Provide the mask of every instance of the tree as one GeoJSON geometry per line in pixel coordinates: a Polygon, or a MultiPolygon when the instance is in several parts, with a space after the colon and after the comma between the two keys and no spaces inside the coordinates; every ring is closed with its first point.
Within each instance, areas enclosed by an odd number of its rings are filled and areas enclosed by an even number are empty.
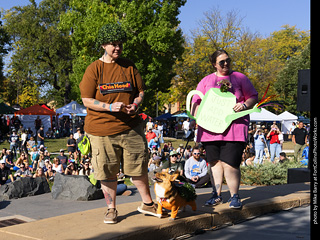
{"type": "Polygon", "coordinates": [[[232,59],[232,66],[233,70],[242,72],[245,74],[250,71],[249,68],[251,65],[251,55],[247,53],[252,53],[256,47],[257,34],[251,32],[242,26],[242,19],[235,10],[227,12],[224,17],[218,7],[204,13],[204,19],[199,22],[200,28],[194,31],[191,40],[185,46],[185,51],[182,57],[182,60],[177,59],[174,69],[177,74],[171,81],[172,85],[171,89],[172,97],[167,100],[170,102],[174,102],[178,101],[183,105],[184,105],[186,97],[189,91],[196,88],[197,85],[203,77],[213,72],[214,70],[209,60],[209,56],[215,51],[222,48],[228,52],[232,59]]]}
{"type": "MultiPolygon", "coordinates": [[[[4,98],[5,88],[5,82],[6,80],[3,73],[4,62],[3,61],[4,56],[8,53],[9,49],[8,47],[9,41],[9,36],[8,34],[3,27],[2,22],[1,20],[0,22],[0,95],[1,93],[0,98],[2,100],[6,100],[6,98],[4,98]]],[[[1,19],[1,15],[0,13],[0,17],[1,19]]]]}
{"type": "Polygon", "coordinates": [[[299,55],[304,48],[309,43],[310,39],[309,31],[301,31],[294,26],[284,25],[280,31],[276,31],[272,33],[270,37],[273,41],[273,46],[272,50],[274,57],[284,62],[295,56],[299,55]]]}
{"type": "MultiPolygon", "coordinates": [[[[186,0],[147,0],[136,0],[134,1],[121,1],[120,7],[116,9],[121,23],[128,33],[128,40],[125,46],[124,56],[134,61],[142,76],[145,82],[147,87],[143,109],[151,115],[155,115],[156,94],[159,90],[167,93],[172,77],[176,75],[173,70],[173,66],[176,60],[180,58],[184,50],[183,46],[184,40],[181,29],[178,28],[179,21],[177,17],[181,6],[185,4],[186,0]]],[[[115,4],[120,0],[114,0],[109,2],[115,4]]]]}
{"type": "Polygon", "coordinates": [[[183,55],[181,60],[177,60],[174,69],[177,75],[172,78],[171,82],[170,97],[166,100],[170,103],[179,102],[183,105],[185,104],[186,96],[191,90],[195,89],[197,85],[203,77],[211,73],[213,69],[209,61],[210,50],[208,51],[211,47],[207,37],[199,36],[193,39],[193,44],[189,43],[185,43],[185,51],[183,55]]]}
{"type": "Polygon", "coordinates": [[[70,79],[72,87],[72,98],[81,101],[79,85],[82,79],[84,73],[89,64],[98,59],[100,56],[101,50],[96,48],[96,39],[99,29],[105,24],[116,21],[116,17],[114,11],[114,7],[100,0],[94,0],[90,1],[86,0],[74,0],[70,2],[70,9],[64,13],[61,14],[60,20],[58,27],[61,31],[70,33],[69,37],[72,43],[71,49],[72,61],[72,72],[70,75],[70,79]]]}
{"type": "Polygon", "coordinates": [[[257,48],[255,48],[255,53],[250,54],[253,60],[250,69],[249,76],[259,93],[263,94],[268,84],[270,84],[270,89],[269,94],[279,94],[276,87],[277,81],[277,76],[284,67],[288,60],[300,54],[304,47],[309,43],[310,39],[309,33],[305,31],[301,31],[293,26],[284,25],[281,30],[273,32],[269,37],[265,38],[259,38],[257,42],[257,48]]]}
{"type": "Polygon", "coordinates": [[[73,91],[80,101],[80,96],[78,87],[87,66],[93,61],[97,59],[101,56],[102,52],[95,48],[95,38],[100,27],[109,22],[114,22],[118,21],[126,31],[128,36],[128,40],[124,45],[123,56],[132,60],[136,65],[146,84],[147,87],[144,104],[141,108],[151,115],[155,115],[154,107],[156,102],[155,96],[157,91],[167,91],[170,85],[171,78],[175,75],[171,69],[176,59],[180,57],[183,51],[183,39],[181,30],[177,28],[179,23],[177,17],[179,13],[179,8],[185,4],[186,0],[134,0],[130,1],[124,0],[105,0],[104,2],[97,0],[73,0],[70,4],[70,10],[61,16],[60,29],[71,31],[73,62],[73,73],[71,79],[74,87],[73,91]]]}
{"type": "Polygon", "coordinates": [[[70,54],[71,46],[71,42],[69,36],[69,32],[63,32],[56,28],[60,20],[60,14],[66,11],[69,0],[43,0],[38,7],[34,0],[30,0],[30,4],[22,7],[16,6],[5,12],[4,17],[4,26],[9,35],[13,50],[9,68],[11,69],[8,75],[10,82],[15,83],[18,94],[21,94],[25,86],[35,86],[39,87],[50,84],[51,88],[51,97],[61,105],[69,102],[71,88],[69,79],[69,75],[72,69],[70,54]],[[28,82],[32,81],[34,84],[28,82]]]}
{"type": "Polygon", "coordinates": [[[27,85],[22,89],[22,92],[19,97],[20,99],[19,103],[22,108],[26,108],[30,106],[32,106],[36,104],[39,104],[39,92],[37,87],[34,82],[29,81],[27,85]]]}
{"type": "Polygon", "coordinates": [[[275,87],[279,94],[280,98],[284,103],[286,110],[294,114],[297,114],[297,99],[298,77],[298,70],[306,69],[310,69],[311,65],[310,52],[310,42],[300,53],[296,52],[295,56],[290,58],[286,63],[283,69],[279,73],[277,77],[277,81],[275,87]]]}

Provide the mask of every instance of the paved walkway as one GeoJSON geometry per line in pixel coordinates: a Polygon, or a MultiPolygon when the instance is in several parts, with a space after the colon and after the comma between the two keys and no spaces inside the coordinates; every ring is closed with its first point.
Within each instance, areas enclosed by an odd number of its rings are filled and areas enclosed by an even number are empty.
{"type": "MultiPolygon", "coordinates": [[[[40,239],[47,240],[77,239],[97,240],[101,239],[168,239],[190,233],[202,228],[210,228],[228,223],[234,223],[249,218],[280,210],[298,207],[304,205],[310,204],[310,183],[301,183],[297,184],[292,184],[275,186],[257,187],[246,187],[240,189],[240,193],[244,206],[242,210],[235,210],[229,209],[227,203],[219,205],[215,207],[207,207],[202,204],[210,197],[210,191],[198,194],[197,205],[198,209],[194,213],[188,206],[186,211],[178,213],[178,219],[174,221],[170,221],[166,218],[160,219],[154,217],[141,215],[136,209],[140,204],[140,202],[135,202],[119,204],[117,208],[119,212],[119,223],[113,225],[103,224],[103,218],[106,207],[92,209],[84,211],[80,209],[76,212],[72,213],[39,220],[3,228],[0,228],[0,239],[8,239],[12,240],[19,239],[40,239]]],[[[228,200],[230,196],[228,191],[224,190],[222,194],[224,202],[228,200]]]]}
{"type": "Polygon", "coordinates": [[[287,211],[283,211],[265,214],[265,215],[242,222],[238,224],[224,226],[218,229],[211,229],[201,234],[188,238],[188,240],[210,240],[214,239],[223,240],[268,240],[272,239],[277,240],[303,240],[311,239],[310,217],[311,209],[310,205],[308,206],[291,209],[287,211]]]}

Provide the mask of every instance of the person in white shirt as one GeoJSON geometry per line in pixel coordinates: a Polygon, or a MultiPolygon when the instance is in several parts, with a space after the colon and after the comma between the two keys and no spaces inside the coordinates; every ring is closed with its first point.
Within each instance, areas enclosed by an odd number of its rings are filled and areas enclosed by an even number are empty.
{"type": "Polygon", "coordinates": [[[192,184],[195,188],[199,188],[204,186],[209,182],[210,178],[208,173],[207,164],[205,160],[200,157],[200,151],[198,147],[194,147],[192,151],[192,156],[185,162],[184,171],[186,177],[188,182],[192,184]]]}
{"type": "Polygon", "coordinates": [[[190,123],[190,119],[188,118],[183,122],[182,127],[183,130],[185,135],[187,135],[187,134],[189,130],[190,123]]]}
{"type": "Polygon", "coordinates": [[[76,141],[79,139],[80,135],[80,132],[81,130],[78,126],[76,133],[74,133],[74,136],[73,136],[76,141]]]}
{"type": "Polygon", "coordinates": [[[21,150],[27,154],[28,154],[27,143],[27,135],[28,137],[27,132],[25,129],[22,129],[21,140],[21,150]]]}
{"type": "Polygon", "coordinates": [[[146,130],[149,130],[151,128],[152,130],[154,125],[151,118],[149,118],[149,122],[147,122],[146,126],[146,130]]]}

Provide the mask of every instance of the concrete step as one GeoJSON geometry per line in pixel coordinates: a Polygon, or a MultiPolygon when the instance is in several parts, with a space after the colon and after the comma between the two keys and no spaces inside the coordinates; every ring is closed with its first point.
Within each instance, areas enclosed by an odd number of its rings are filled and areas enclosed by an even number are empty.
{"type": "Polygon", "coordinates": [[[237,210],[229,209],[227,201],[230,197],[229,191],[223,191],[222,195],[224,203],[214,207],[210,207],[204,206],[204,202],[211,196],[210,192],[199,194],[197,200],[197,211],[193,212],[188,205],[185,212],[179,212],[177,220],[171,221],[167,218],[160,219],[152,216],[145,216],[136,210],[140,202],[127,203],[118,205],[117,209],[119,213],[117,224],[103,224],[103,218],[107,208],[100,208],[63,215],[31,222],[8,227],[0,228],[0,239],[44,239],[42,240],[85,239],[95,240],[102,239],[168,239],[190,233],[202,228],[211,228],[216,226],[239,221],[271,212],[297,207],[304,205],[310,204],[310,183],[301,183],[297,184],[292,184],[273,186],[253,187],[242,187],[239,193],[244,205],[242,210],[237,210]]]}

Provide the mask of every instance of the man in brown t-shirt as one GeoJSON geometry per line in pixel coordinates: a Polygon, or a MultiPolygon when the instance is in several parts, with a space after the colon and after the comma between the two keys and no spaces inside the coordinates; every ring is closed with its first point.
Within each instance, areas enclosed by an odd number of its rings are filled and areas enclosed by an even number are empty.
{"type": "Polygon", "coordinates": [[[108,206],[108,210],[104,219],[104,223],[117,223],[117,218],[116,201],[117,175],[120,170],[120,163],[124,174],[131,176],[141,196],[143,202],[137,210],[143,213],[161,217],[156,211],[156,206],[153,202],[151,196],[148,182],[147,169],[148,160],[147,155],[147,144],[140,118],[136,111],[143,100],[145,87],[144,83],[137,69],[133,63],[126,59],[120,58],[123,48],[122,44],[126,39],[126,35],[119,24],[107,24],[100,29],[98,36],[98,45],[102,47],[105,52],[103,56],[88,66],[80,84],[81,95],[83,103],[87,108],[87,115],[85,121],[84,129],[89,137],[92,148],[92,163],[96,180],[101,180],[101,186],[108,206]]]}

